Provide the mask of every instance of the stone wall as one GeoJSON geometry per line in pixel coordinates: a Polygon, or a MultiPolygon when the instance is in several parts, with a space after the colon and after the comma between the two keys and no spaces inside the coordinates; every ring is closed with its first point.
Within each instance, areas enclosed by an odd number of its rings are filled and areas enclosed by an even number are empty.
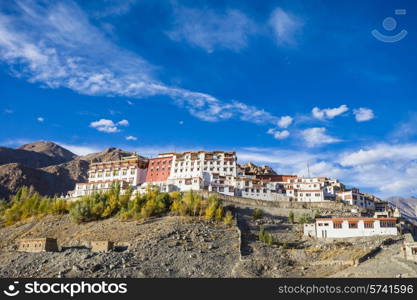
{"type": "Polygon", "coordinates": [[[202,190],[197,192],[205,199],[211,195],[216,195],[222,201],[226,204],[238,204],[251,206],[262,207],[271,207],[291,209],[313,209],[321,210],[319,209],[332,210],[345,210],[343,211],[354,209],[360,210],[358,207],[345,204],[346,203],[330,201],[326,202],[303,202],[281,201],[269,201],[246,198],[226,195],[214,192],[210,192],[205,190],[202,190]]]}

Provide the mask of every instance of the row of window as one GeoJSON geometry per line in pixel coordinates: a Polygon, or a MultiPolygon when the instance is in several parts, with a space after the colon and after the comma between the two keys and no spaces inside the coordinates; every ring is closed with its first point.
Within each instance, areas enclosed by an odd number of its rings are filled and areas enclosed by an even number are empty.
{"type": "MultiPolygon", "coordinates": [[[[177,173],[189,172],[200,171],[200,168],[195,168],[197,169],[191,168],[192,169],[185,168],[187,169],[174,169],[174,172],[177,173]]],[[[202,170],[206,171],[210,170],[211,171],[220,171],[220,169],[218,166],[217,168],[211,167],[210,168],[204,167],[204,169],[202,170]]],[[[223,172],[227,172],[228,170],[227,168],[223,168],[223,172]]],[[[230,168],[229,171],[232,172],[234,171],[234,168],[230,168]]]]}
{"type": "Polygon", "coordinates": [[[109,171],[104,172],[90,173],[90,178],[100,178],[104,176],[104,177],[119,176],[119,174],[123,174],[121,175],[124,176],[128,175],[128,172],[130,175],[134,175],[136,171],[135,169],[130,169],[130,172],[127,171],[129,170],[123,170],[120,172],[119,170],[109,171]]]}
{"type": "MultiPolygon", "coordinates": [[[[77,186],[78,190],[88,190],[90,186],[92,188],[90,189],[104,188],[108,188],[112,185],[108,183],[98,183],[100,184],[86,185],[81,185],[77,186]]],[[[126,180],[131,184],[133,183],[134,179],[135,178],[130,178],[126,180]]]]}
{"type": "MultiPolygon", "coordinates": [[[[396,226],[395,222],[391,221],[380,221],[380,227],[383,228],[395,227],[396,226]]],[[[364,224],[364,228],[369,229],[375,228],[374,227],[374,222],[372,221],[365,221],[364,224]]],[[[358,227],[358,222],[354,222],[350,221],[349,223],[348,221],[348,228],[351,229],[357,229],[358,227]]],[[[342,229],[342,222],[333,222],[333,228],[336,229],[342,229]]],[[[318,223],[318,226],[329,226],[329,223],[318,223]]]]}
{"type": "Polygon", "coordinates": [[[212,191],[219,192],[225,192],[225,191],[227,188],[229,192],[233,192],[234,191],[233,187],[212,187],[212,191]]]}
{"type": "MultiPolygon", "coordinates": [[[[207,165],[220,165],[221,163],[221,161],[207,161],[207,160],[202,163],[199,161],[195,161],[194,164],[195,166],[202,164],[207,165]]],[[[192,166],[193,164],[192,162],[176,162],[175,165],[175,167],[184,166],[192,166]]],[[[228,165],[232,165],[235,163],[232,161],[224,161],[223,164],[225,165],[230,164],[228,165]]]]}
{"type": "Polygon", "coordinates": [[[150,165],[152,166],[157,165],[162,165],[171,164],[171,160],[165,160],[161,161],[151,161],[150,165]]]}
{"type": "MultiPolygon", "coordinates": [[[[321,197],[321,193],[314,193],[314,196],[317,197],[321,197]]],[[[305,197],[311,197],[312,194],[310,193],[305,193],[305,197]]],[[[302,197],[303,195],[303,193],[298,193],[300,194],[298,195],[302,197]]]]}

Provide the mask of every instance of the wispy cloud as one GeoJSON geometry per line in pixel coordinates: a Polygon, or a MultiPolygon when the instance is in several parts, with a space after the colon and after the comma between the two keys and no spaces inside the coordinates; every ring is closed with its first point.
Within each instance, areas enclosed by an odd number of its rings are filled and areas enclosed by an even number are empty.
{"type": "MultiPolygon", "coordinates": [[[[118,16],[123,15],[129,12],[134,5],[138,3],[138,0],[101,0],[99,4],[99,9],[96,9],[92,11],[92,15],[97,18],[103,18],[111,16],[118,16]]],[[[93,3],[97,5],[97,2],[93,3]]]]}
{"type": "Polygon", "coordinates": [[[287,130],[281,130],[283,131],[276,130],[271,128],[271,129],[268,130],[267,133],[274,136],[274,138],[280,140],[288,138],[290,136],[290,132],[287,130]]]}
{"type": "Polygon", "coordinates": [[[341,115],[349,110],[348,106],[346,105],[342,105],[340,106],[335,108],[331,108],[321,109],[315,106],[312,110],[312,116],[317,119],[321,120],[332,119],[336,117],[337,116],[341,115]]]}
{"type": "Polygon", "coordinates": [[[280,45],[293,45],[297,44],[297,40],[296,36],[303,27],[303,22],[297,17],[285,11],[281,8],[276,8],[272,13],[269,20],[269,24],[272,28],[275,35],[276,42],[280,45]]]}
{"type": "Polygon", "coordinates": [[[201,48],[210,53],[218,49],[225,49],[237,51],[247,46],[248,36],[256,31],[256,26],[254,22],[249,19],[246,15],[238,10],[232,9],[228,10],[223,13],[219,13],[210,9],[204,9],[190,8],[178,5],[174,7],[174,20],[173,29],[166,33],[172,40],[179,41],[184,41],[194,46],[201,48]]]}
{"type": "Polygon", "coordinates": [[[138,140],[138,138],[134,136],[126,136],[126,138],[125,139],[129,141],[134,141],[138,140]]]}
{"type": "Polygon", "coordinates": [[[120,131],[120,126],[129,126],[129,122],[126,120],[122,120],[118,122],[115,122],[111,120],[107,119],[100,119],[100,120],[92,122],[91,122],[89,126],[101,132],[110,133],[115,133],[120,131]]]}
{"type": "Polygon", "coordinates": [[[277,127],[283,128],[287,128],[292,124],[293,120],[294,119],[290,116],[282,116],[279,120],[277,124],[279,126],[277,127]]]}
{"type": "Polygon", "coordinates": [[[417,112],[410,112],[410,114],[408,118],[404,121],[398,124],[394,130],[389,134],[389,138],[396,141],[397,142],[403,142],[408,140],[417,136],[417,112]]]}
{"type": "Polygon", "coordinates": [[[302,130],[300,133],[301,137],[303,138],[305,142],[308,147],[314,147],[323,145],[328,144],[340,142],[341,140],[337,138],[331,136],[327,134],[327,132],[326,128],[322,127],[313,127],[315,128],[310,128],[302,130]]]}
{"type": "Polygon", "coordinates": [[[243,121],[255,123],[277,123],[278,118],[272,114],[256,107],[247,105],[238,101],[222,101],[210,95],[181,88],[168,86],[156,79],[153,72],[154,67],[138,55],[119,47],[112,42],[96,27],[92,25],[84,12],[72,1],[46,3],[39,5],[35,3],[18,0],[11,4],[14,14],[8,14],[0,11],[0,59],[10,65],[10,71],[14,76],[26,78],[33,83],[41,83],[44,87],[55,88],[65,87],[82,94],[106,96],[110,97],[121,96],[132,98],[141,98],[156,95],[166,96],[172,99],[174,103],[186,109],[194,116],[206,121],[217,121],[237,118],[243,121]]]}
{"type": "Polygon", "coordinates": [[[36,120],[41,123],[44,122],[44,118],[42,117],[37,117],[37,119],[36,120]]]}
{"type": "Polygon", "coordinates": [[[353,113],[354,113],[356,121],[359,122],[363,122],[371,120],[374,118],[374,113],[372,109],[366,108],[357,108],[359,109],[354,109],[353,113]]]}

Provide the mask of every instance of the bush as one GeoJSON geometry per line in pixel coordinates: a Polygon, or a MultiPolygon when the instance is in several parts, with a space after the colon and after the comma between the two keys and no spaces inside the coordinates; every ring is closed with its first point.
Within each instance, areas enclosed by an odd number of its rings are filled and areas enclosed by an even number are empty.
{"type": "Polygon", "coordinates": [[[231,212],[229,211],[227,211],[223,220],[224,224],[227,225],[232,225],[233,221],[233,216],[231,212]]]}
{"type": "Polygon", "coordinates": [[[59,211],[65,211],[65,207],[62,207],[62,203],[57,204],[57,200],[42,196],[38,193],[33,190],[33,188],[22,187],[11,199],[10,203],[6,203],[3,201],[0,205],[0,209],[2,217],[2,221],[7,225],[11,225],[17,222],[33,217],[41,216],[45,215],[49,213],[56,213],[59,211]],[[57,206],[61,206],[59,210],[57,206]]]}
{"type": "Polygon", "coordinates": [[[288,217],[289,222],[292,224],[295,222],[294,215],[293,211],[290,211],[288,217]]]}
{"type": "Polygon", "coordinates": [[[68,202],[63,199],[54,199],[50,207],[50,213],[55,214],[65,214],[69,212],[69,207],[68,202]]]}
{"type": "Polygon", "coordinates": [[[262,226],[261,225],[259,234],[258,236],[259,240],[269,245],[271,245],[275,242],[274,241],[272,234],[268,233],[266,233],[265,228],[262,226]]]}
{"type": "Polygon", "coordinates": [[[261,209],[258,208],[254,210],[253,215],[253,219],[256,220],[262,218],[263,212],[261,209]]]}
{"type": "Polygon", "coordinates": [[[299,218],[298,223],[301,224],[308,223],[312,221],[313,220],[309,214],[306,213],[302,214],[299,218]]]}

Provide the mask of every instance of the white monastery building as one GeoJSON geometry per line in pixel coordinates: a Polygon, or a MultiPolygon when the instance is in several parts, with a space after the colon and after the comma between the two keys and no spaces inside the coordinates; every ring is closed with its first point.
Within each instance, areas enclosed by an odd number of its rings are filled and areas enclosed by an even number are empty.
{"type": "Polygon", "coordinates": [[[351,205],[374,210],[380,201],[373,195],[362,193],[357,189],[346,189],[344,185],[336,179],[324,177],[301,177],[293,175],[279,175],[274,173],[272,169],[266,166],[259,173],[256,165],[248,164],[240,166],[237,162],[236,152],[218,151],[192,151],[180,153],[162,153],[153,158],[147,159],[138,155],[128,156],[115,161],[91,163],[88,173],[88,183],[77,183],[74,191],[69,192],[69,197],[79,197],[97,192],[107,191],[115,181],[120,184],[122,191],[131,186],[136,192],[145,193],[148,187],[154,187],[163,192],[198,190],[206,190],[232,196],[268,201],[320,202],[341,201],[351,205]]]}
{"type": "Polygon", "coordinates": [[[355,237],[378,236],[382,235],[393,236],[398,234],[396,223],[397,218],[371,218],[362,217],[358,218],[317,218],[314,223],[304,224],[304,235],[307,236],[321,238],[346,238],[355,237]]]}
{"type": "Polygon", "coordinates": [[[118,182],[122,190],[125,190],[128,186],[135,187],[140,185],[145,182],[147,171],[148,160],[137,155],[131,155],[133,156],[123,157],[121,160],[105,162],[91,163],[88,172],[88,183],[77,183],[74,190],[69,193],[71,197],[79,197],[97,192],[104,192],[110,189],[113,183],[118,182]]]}

